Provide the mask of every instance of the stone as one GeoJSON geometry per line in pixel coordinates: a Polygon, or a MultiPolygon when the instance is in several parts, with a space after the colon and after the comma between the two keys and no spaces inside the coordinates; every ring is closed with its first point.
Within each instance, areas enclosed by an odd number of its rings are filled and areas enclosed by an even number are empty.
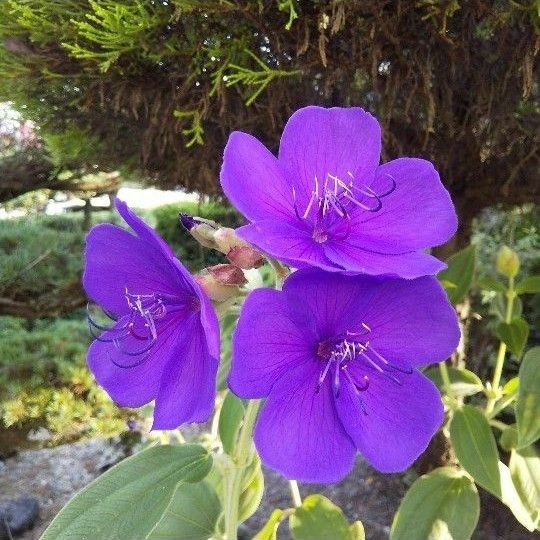
{"type": "Polygon", "coordinates": [[[36,498],[28,496],[22,496],[18,498],[10,500],[0,506],[0,540],[9,540],[10,537],[32,528],[39,516],[39,503],[36,498]]]}

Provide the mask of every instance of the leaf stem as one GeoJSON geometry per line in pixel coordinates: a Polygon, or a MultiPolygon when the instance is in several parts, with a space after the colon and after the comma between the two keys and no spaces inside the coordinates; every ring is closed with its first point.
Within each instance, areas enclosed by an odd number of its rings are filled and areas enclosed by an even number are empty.
{"type": "Polygon", "coordinates": [[[239,505],[245,468],[251,462],[253,451],[252,437],[254,424],[257,416],[260,404],[260,400],[250,400],[247,405],[242,427],[227,470],[225,478],[224,516],[225,522],[225,538],[228,540],[236,540],[238,527],[239,505]]]}
{"type": "MultiPolygon", "coordinates": [[[[502,374],[507,347],[505,343],[500,341],[492,382],[492,390],[495,395],[490,396],[486,405],[486,414],[492,413],[495,404],[498,399],[497,392],[498,394],[502,374]]],[[[505,316],[504,322],[508,324],[512,321],[513,305],[516,294],[514,288],[514,277],[508,277],[508,288],[506,293],[507,301],[505,316]]]]}

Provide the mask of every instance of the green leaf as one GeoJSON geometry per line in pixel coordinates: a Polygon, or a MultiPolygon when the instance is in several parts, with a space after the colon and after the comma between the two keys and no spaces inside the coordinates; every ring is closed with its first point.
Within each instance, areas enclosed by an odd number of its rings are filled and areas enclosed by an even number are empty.
{"type": "Polygon", "coordinates": [[[519,386],[519,377],[514,377],[512,378],[506,382],[502,389],[503,395],[510,395],[516,393],[517,393],[519,386]]]}
{"type": "Polygon", "coordinates": [[[536,450],[533,446],[529,446],[520,450],[512,450],[509,462],[509,468],[512,479],[517,492],[532,521],[537,528],[540,523],[540,458],[536,450]]]}
{"type": "Polygon", "coordinates": [[[504,284],[498,280],[494,278],[488,276],[484,276],[478,280],[478,284],[480,288],[486,290],[490,291],[494,291],[502,293],[506,293],[506,288],[504,284]]]}
{"type": "Polygon", "coordinates": [[[355,521],[349,528],[349,534],[350,540],[366,540],[365,532],[363,524],[359,521],[355,521]]]}
{"type": "Polygon", "coordinates": [[[500,446],[505,450],[509,451],[517,447],[517,430],[514,423],[514,425],[508,426],[501,434],[499,441],[500,446]]]}
{"type": "MultiPolygon", "coordinates": [[[[448,371],[451,384],[451,389],[455,397],[464,397],[473,395],[482,391],[483,387],[482,382],[478,376],[472,372],[466,369],[458,369],[448,366],[448,371]]],[[[425,370],[424,373],[442,392],[444,386],[439,368],[436,365],[425,370]]]]}
{"type": "Polygon", "coordinates": [[[470,288],[474,277],[475,265],[475,247],[471,245],[456,253],[446,261],[448,268],[438,274],[438,279],[442,282],[446,282],[454,286],[449,287],[445,287],[450,301],[455,305],[460,301],[470,288]]]}
{"type": "Polygon", "coordinates": [[[264,479],[260,459],[256,453],[250,465],[245,470],[243,483],[244,487],[240,496],[239,509],[239,521],[242,522],[249,518],[257,509],[261,501],[264,490],[264,479]]]}
{"type": "Polygon", "coordinates": [[[417,479],[408,491],[402,501],[393,522],[390,536],[391,540],[459,539],[465,540],[470,538],[478,522],[480,507],[478,492],[474,483],[464,471],[457,471],[449,467],[444,467],[435,470],[417,479]]]}
{"type": "Polygon", "coordinates": [[[529,335],[529,326],[527,322],[521,318],[517,318],[508,323],[502,322],[498,324],[495,333],[500,340],[507,345],[510,350],[519,358],[522,354],[529,335]]]}
{"type": "Polygon", "coordinates": [[[478,483],[498,496],[501,496],[497,446],[489,424],[483,413],[474,407],[466,405],[460,409],[456,410],[450,425],[450,435],[452,444],[460,463],[478,483]]]}
{"type": "Polygon", "coordinates": [[[535,276],[530,276],[525,278],[516,284],[515,289],[518,294],[535,293],[540,292],[540,274],[535,276]]]}
{"type": "Polygon", "coordinates": [[[500,488],[501,496],[496,495],[501,499],[503,503],[507,505],[514,515],[515,518],[526,528],[530,531],[534,531],[537,525],[532,519],[528,510],[525,506],[514,484],[511,473],[508,466],[499,461],[498,463],[500,479],[500,488]]]}
{"type": "Polygon", "coordinates": [[[168,446],[164,445],[147,449],[123,461],[106,472],[75,496],[60,512],[42,536],[42,540],[58,540],[80,538],[139,540],[147,535],[160,519],[172,498],[178,484],[201,481],[211,468],[212,459],[205,449],[197,445],[168,446]]]}
{"type": "Polygon", "coordinates": [[[290,519],[290,527],[292,535],[295,540],[327,540],[331,538],[333,540],[351,540],[351,532],[348,522],[341,509],[326,498],[321,495],[315,494],[305,498],[301,507],[297,508],[290,519]]]}
{"type": "Polygon", "coordinates": [[[148,540],[157,540],[161,539],[174,540],[206,540],[214,535],[216,527],[221,511],[221,505],[218,497],[212,486],[206,480],[193,484],[180,484],[176,490],[172,499],[161,519],[147,537],[148,540]]]}
{"type": "Polygon", "coordinates": [[[519,448],[531,445],[540,438],[540,347],[534,347],[527,352],[522,361],[519,372],[519,386],[517,403],[516,408],[516,417],[518,432],[518,446],[519,448]]]}
{"type": "Polygon", "coordinates": [[[235,396],[232,392],[228,392],[225,398],[220,412],[218,428],[220,438],[225,452],[230,454],[234,448],[239,429],[242,421],[245,410],[244,406],[241,400],[235,396]]]}
{"type": "MultiPolygon", "coordinates": [[[[506,294],[497,293],[491,304],[489,308],[489,312],[497,317],[502,321],[505,321],[507,301],[506,294]]],[[[512,313],[514,318],[519,318],[521,315],[523,310],[523,306],[522,302],[518,296],[513,297],[512,313]]]]}
{"type": "Polygon", "coordinates": [[[262,529],[254,536],[252,540],[277,540],[277,530],[281,522],[281,519],[283,514],[283,510],[279,509],[275,509],[272,513],[268,520],[262,529]]]}
{"type": "Polygon", "coordinates": [[[227,389],[227,377],[230,369],[231,357],[231,336],[236,326],[238,315],[229,311],[220,321],[221,333],[221,357],[217,377],[217,386],[220,391],[227,389]]]}

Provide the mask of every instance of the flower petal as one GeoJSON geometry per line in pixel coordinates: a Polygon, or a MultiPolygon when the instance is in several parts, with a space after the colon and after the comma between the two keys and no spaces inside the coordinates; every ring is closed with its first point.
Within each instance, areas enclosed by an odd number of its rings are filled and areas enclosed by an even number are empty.
{"type": "Polygon", "coordinates": [[[287,278],[283,286],[283,290],[288,299],[289,303],[296,303],[304,309],[308,308],[316,322],[320,335],[324,337],[336,336],[348,330],[352,330],[357,322],[362,320],[362,316],[378,286],[379,281],[375,278],[364,276],[348,276],[336,273],[328,273],[315,268],[310,269],[306,268],[296,271],[287,278]]]}
{"type": "Polygon", "coordinates": [[[181,327],[181,333],[178,337],[174,351],[170,357],[163,371],[155,403],[153,429],[174,429],[184,423],[193,422],[205,422],[211,414],[215,404],[216,380],[218,360],[209,353],[205,334],[197,314],[193,314],[188,320],[184,321],[181,327]]]}
{"type": "Polygon", "coordinates": [[[236,230],[238,236],[281,261],[296,268],[308,265],[313,265],[331,271],[338,271],[342,268],[338,268],[324,255],[322,244],[315,242],[311,233],[307,230],[287,223],[274,220],[265,220],[241,227],[236,230]]]}
{"type": "MultiPolygon", "coordinates": [[[[122,407],[139,407],[153,400],[157,394],[163,369],[174,350],[176,343],[175,335],[172,326],[158,335],[158,339],[146,357],[145,353],[138,356],[131,356],[124,354],[113,343],[96,340],[90,345],[87,355],[87,362],[99,385],[103,387],[114,401],[122,407]],[[120,367],[120,365],[133,365],[136,367],[120,367]],[[135,365],[141,361],[140,365],[135,365]]],[[[149,343],[132,337],[127,337],[121,341],[120,345],[124,350],[133,351],[141,350],[149,343]]],[[[114,325],[113,329],[102,334],[100,339],[111,339],[123,334],[117,330],[123,328],[129,317],[123,317],[114,325]]]]}
{"type": "Polygon", "coordinates": [[[332,174],[345,181],[350,181],[350,172],[359,184],[371,184],[380,159],[381,145],[381,130],[378,121],[369,113],[358,107],[344,108],[325,108],[314,106],[308,106],[297,111],[289,118],[282,135],[279,152],[279,160],[284,163],[291,175],[291,179],[297,189],[300,207],[304,208],[314,188],[315,176],[319,182],[324,182],[327,174],[332,174]]]}
{"type": "Polygon", "coordinates": [[[371,186],[375,193],[384,193],[395,182],[395,190],[381,199],[382,206],[379,211],[372,213],[359,209],[353,213],[351,239],[354,244],[381,252],[398,254],[442,244],[455,234],[457,227],[457,217],[449,194],[440,181],[438,173],[429,161],[415,158],[400,158],[384,164],[378,167],[375,180],[371,186]]]}
{"type": "Polygon", "coordinates": [[[86,237],[85,268],[83,276],[83,285],[88,295],[107,310],[117,315],[125,314],[128,310],[125,295],[126,287],[132,294],[166,293],[181,296],[183,284],[170,260],[155,246],[131,234],[118,226],[107,224],[101,224],[92,228],[86,237]]]}
{"type": "Polygon", "coordinates": [[[320,482],[331,483],[343,478],[351,469],[354,463],[355,451],[354,445],[344,429],[338,417],[329,381],[323,385],[319,393],[315,392],[320,365],[313,362],[308,370],[305,366],[299,366],[285,373],[274,386],[260,413],[255,430],[254,437],[256,447],[264,464],[276,470],[288,478],[309,482],[320,482]]]}
{"type": "Polygon", "coordinates": [[[436,279],[432,277],[423,277],[408,281],[396,279],[385,280],[378,288],[377,294],[372,297],[367,309],[363,314],[364,320],[371,328],[370,343],[377,352],[392,362],[399,362],[409,366],[419,366],[441,361],[449,357],[459,344],[460,332],[456,312],[449,302],[445,292],[436,279]]]}
{"type": "Polygon", "coordinates": [[[423,452],[442,423],[444,414],[440,394],[434,384],[423,375],[416,371],[409,375],[401,375],[402,385],[396,384],[371,369],[369,388],[358,395],[351,384],[342,384],[336,403],[337,410],[344,427],[365,459],[378,470],[385,473],[400,472],[408,468],[419,455],[423,452]],[[363,400],[365,412],[361,409],[360,398],[363,400]]]}
{"type": "Polygon", "coordinates": [[[292,189],[276,157],[261,143],[254,136],[241,132],[233,132],[230,136],[224,152],[224,158],[220,176],[222,189],[232,203],[251,221],[278,218],[288,220],[294,217],[292,189]]]}
{"type": "Polygon", "coordinates": [[[126,203],[117,198],[115,200],[115,206],[117,210],[126,223],[130,226],[140,239],[145,241],[150,245],[161,250],[165,258],[174,268],[180,279],[188,289],[195,290],[199,293],[200,289],[195,283],[190,273],[176,257],[169,245],[159,236],[155,230],[140,218],[128,207],[126,203]]]}
{"type": "Polygon", "coordinates": [[[283,293],[269,289],[259,289],[252,292],[245,301],[233,338],[233,353],[228,383],[233,393],[243,398],[257,398],[266,397],[274,384],[284,373],[288,373],[294,366],[305,365],[313,360],[315,340],[310,341],[295,314],[290,314],[283,293]],[[296,319],[296,324],[292,323],[291,316],[296,319]]]}
{"type": "Polygon", "coordinates": [[[324,252],[327,258],[347,271],[353,273],[363,273],[371,275],[377,275],[398,276],[407,279],[411,279],[427,275],[433,275],[446,268],[446,264],[430,255],[419,251],[415,251],[399,254],[390,254],[371,251],[359,244],[354,244],[352,239],[345,241],[330,241],[324,244],[324,252]]]}

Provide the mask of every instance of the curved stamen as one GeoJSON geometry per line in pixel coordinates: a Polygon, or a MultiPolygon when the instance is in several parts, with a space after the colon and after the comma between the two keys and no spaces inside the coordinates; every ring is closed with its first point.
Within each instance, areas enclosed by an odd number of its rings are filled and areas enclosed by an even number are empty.
{"type": "Polygon", "coordinates": [[[122,346],[122,340],[116,339],[112,340],[113,345],[123,354],[129,356],[139,356],[147,352],[152,348],[155,343],[157,339],[153,337],[148,345],[140,349],[135,351],[131,351],[122,346]]]}
{"type": "Polygon", "coordinates": [[[120,362],[118,362],[109,352],[108,354],[108,359],[116,366],[123,369],[131,369],[139,366],[143,364],[149,357],[149,355],[146,355],[133,362],[129,364],[124,364],[120,362]]]}
{"type": "Polygon", "coordinates": [[[394,177],[388,173],[385,173],[385,176],[389,177],[392,183],[390,189],[383,193],[377,195],[381,198],[385,197],[389,195],[394,192],[397,186],[397,185],[396,181],[394,177]]]}
{"type": "Polygon", "coordinates": [[[413,374],[413,368],[409,367],[400,366],[394,363],[389,362],[388,360],[381,355],[374,349],[368,343],[366,346],[384,365],[397,371],[407,374],[413,374]]]}

